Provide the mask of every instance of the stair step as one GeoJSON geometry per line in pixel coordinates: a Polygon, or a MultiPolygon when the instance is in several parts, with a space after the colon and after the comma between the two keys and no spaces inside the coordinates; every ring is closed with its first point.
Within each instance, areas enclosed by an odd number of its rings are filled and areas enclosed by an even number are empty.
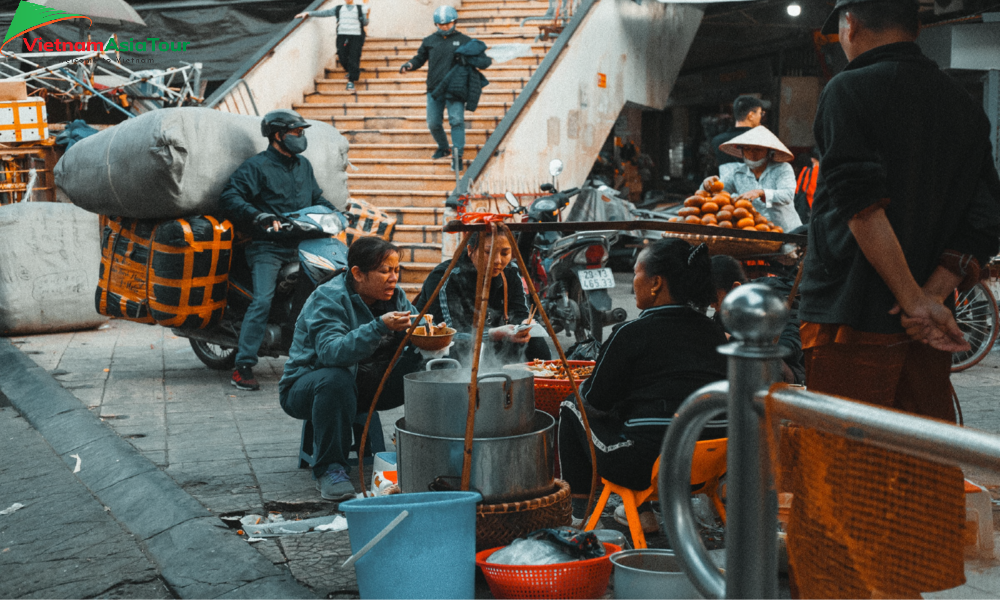
{"type": "Polygon", "coordinates": [[[385,206],[380,208],[395,218],[397,222],[397,228],[403,226],[413,226],[442,227],[445,220],[445,210],[443,206],[431,207],[395,206],[397,207],[385,206]]]}
{"type": "Polygon", "coordinates": [[[407,175],[419,175],[430,174],[451,176],[450,164],[448,159],[433,160],[429,158],[399,159],[375,159],[367,158],[351,159],[351,163],[359,169],[358,173],[373,173],[407,175]]]}
{"type": "Polygon", "coordinates": [[[397,225],[394,229],[393,240],[408,241],[423,243],[431,243],[440,244],[442,237],[442,230],[440,225],[397,225]]]}
{"type": "MultiPolygon", "coordinates": [[[[437,147],[435,143],[399,144],[358,143],[349,145],[349,161],[358,158],[367,158],[416,159],[430,159],[437,147]]],[[[472,160],[482,146],[477,144],[472,145],[467,144],[464,154],[465,160],[472,160]]],[[[443,159],[442,163],[447,165],[447,159],[443,159]]]]}
{"type": "Polygon", "coordinates": [[[459,19],[459,24],[462,25],[470,19],[477,19],[486,17],[515,18],[520,20],[530,16],[544,16],[549,8],[545,5],[540,5],[535,7],[517,8],[504,7],[500,5],[487,7],[481,6],[475,6],[463,7],[458,9],[459,19]]]}
{"type": "MultiPolygon", "coordinates": [[[[355,102],[360,103],[375,103],[408,101],[413,102],[422,100],[426,101],[427,92],[425,88],[414,90],[382,91],[369,91],[361,90],[349,91],[345,89],[328,92],[320,92],[315,95],[325,98],[327,103],[334,103],[338,104],[355,102]]],[[[489,86],[483,90],[481,98],[483,102],[490,102],[515,101],[521,89],[509,90],[499,90],[489,86]]]]}
{"type": "Polygon", "coordinates": [[[400,262],[409,264],[420,263],[431,263],[435,261],[440,262],[441,259],[442,247],[440,243],[423,243],[397,242],[394,238],[393,243],[397,245],[400,249],[400,262]]]}
{"type": "MultiPolygon", "coordinates": [[[[423,39],[408,39],[370,38],[366,41],[363,51],[363,60],[366,56],[403,56],[408,59],[414,57],[420,46],[423,39]]],[[[525,27],[524,31],[482,32],[480,39],[489,47],[501,44],[520,43],[529,44],[534,51],[545,54],[554,42],[550,41],[536,41],[537,27],[531,28],[525,27]]]]}
{"type": "MultiPolygon", "coordinates": [[[[410,76],[423,79],[427,76],[423,70],[412,71],[400,74],[399,68],[412,57],[404,56],[393,56],[385,55],[381,56],[367,54],[362,57],[360,63],[362,79],[376,73],[378,77],[397,77],[410,76]]],[[[544,60],[544,52],[535,52],[531,54],[491,65],[487,72],[492,73],[536,66],[544,60]]],[[[330,79],[344,78],[344,72],[341,68],[333,69],[328,67],[327,72],[330,79]]]]}
{"type": "Polygon", "coordinates": [[[498,6],[508,8],[532,8],[543,7],[547,9],[549,4],[547,0],[463,0],[462,7],[465,8],[478,7],[476,6],[494,7],[498,6]]]}
{"type": "MultiPolygon", "coordinates": [[[[388,144],[411,143],[429,143],[433,141],[429,130],[391,129],[384,129],[382,130],[348,130],[339,132],[351,143],[381,143],[388,144]]],[[[467,143],[481,144],[485,142],[492,130],[482,129],[465,129],[467,143]]]]}
{"type": "Polygon", "coordinates": [[[410,191],[432,191],[449,192],[455,188],[456,181],[453,173],[412,175],[404,174],[386,174],[359,172],[348,172],[348,189],[357,187],[365,189],[372,189],[410,191]]]}
{"type": "MultiPolygon", "coordinates": [[[[312,95],[306,97],[306,103],[294,104],[293,108],[305,117],[324,121],[334,115],[395,116],[421,116],[426,117],[426,98],[409,102],[379,102],[337,103],[328,101],[330,97],[326,95],[312,95]]],[[[480,116],[503,117],[512,105],[513,101],[505,102],[481,102],[474,114],[480,116]]],[[[467,117],[473,114],[466,112],[467,117]]]]}
{"type": "MultiPolygon", "coordinates": [[[[348,115],[332,115],[332,123],[339,131],[354,130],[383,129],[404,129],[427,130],[426,115],[388,116],[371,116],[351,114],[348,115]]],[[[500,116],[482,116],[475,113],[465,113],[465,124],[467,128],[494,130],[501,120],[500,116]]]]}
{"type": "Polygon", "coordinates": [[[417,290],[427,276],[440,262],[440,260],[433,262],[409,262],[401,264],[400,283],[411,283],[419,284],[417,290]]]}
{"type": "MultiPolygon", "coordinates": [[[[356,84],[356,91],[363,91],[393,92],[399,90],[418,91],[426,94],[426,79],[422,78],[371,79],[361,78],[356,84]]],[[[489,89],[521,90],[527,83],[531,73],[526,73],[526,77],[505,77],[501,76],[489,78],[489,89]]],[[[341,79],[325,79],[316,81],[316,91],[323,94],[346,91],[346,81],[341,79]]]]}
{"type": "Polygon", "coordinates": [[[388,212],[390,208],[405,208],[409,207],[433,209],[442,208],[449,195],[449,191],[422,191],[382,189],[360,189],[350,189],[350,197],[361,198],[388,212]]]}

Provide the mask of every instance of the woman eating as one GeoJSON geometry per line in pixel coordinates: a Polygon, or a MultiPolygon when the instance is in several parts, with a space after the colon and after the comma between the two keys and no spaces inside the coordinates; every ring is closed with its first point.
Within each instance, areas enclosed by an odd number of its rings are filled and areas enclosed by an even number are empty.
{"type": "MultiPolygon", "coordinates": [[[[497,246],[492,264],[488,265],[490,282],[488,304],[485,324],[487,339],[494,341],[494,349],[505,362],[515,362],[536,359],[549,360],[550,354],[545,338],[531,338],[528,328],[516,326],[529,324],[528,302],[517,266],[511,265],[512,251],[508,237],[501,235],[493,236],[489,233],[472,233],[469,238],[466,249],[436,298],[426,312],[436,320],[440,320],[456,330],[455,347],[452,356],[465,359],[472,347],[471,338],[475,328],[474,315],[478,269],[489,257],[492,246],[497,246]]],[[[451,261],[446,261],[435,267],[425,280],[415,305],[420,307],[424,306],[446,271],[451,261]]]]}
{"type": "MultiPolygon", "coordinates": [[[[641,252],[635,264],[633,283],[639,317],[618,327],[602,347],[592,375],[581,387],[596,453],[598,475],[612,482],[636,490],[647,489],[664,434],[680,404],[693,392],[706,384],[726,378],[726,359],[715,350],[727,340],[722,330],[699,310],[715,300],[711,264],[705,244],[695,247],[679,239],[660,239],[641,252]]],[[[591,482],[591,460],[583,423],[575,400],[571,397],[561,404],[559,428],[559,455],[562,478],[568,482],[575,497],[573,501],[574,523],[582,519],[591,482]]],[[[719,416],[708,423],[700,439],[726,438],[726,420],[719,416]]],[[[640,518],[645,532],[656,531],[657,522],[648,505],[640,506],[640,518]]]]}
{"type": "Polygon", "coordinates": [[[389,242],[377,237],[365,237],[353,242],[348,253],[348,272],[319,286],[307,300],[296,322],[293,341],[279,386],[279,405],[293,418],[311,421],[316,452],[313,474],[323,498],[336,501],[354,498],[355,490],[348,476],[347,458],[352,444],[352,423],[356,415],[368,411],[384,372],[391,368],[391,373],[379,401],[379,409],[386,410],[403,405],[403,376],[418,369],[421,356],[408,348],[394,366],[390,362],[410,323],[410,316],[418,313],[397,285],[399,277],[399,249],[389,242]]]}
{"type": "Polygon", "coordinates": [[[796,182],[794,171],[788,163],[794,159],[793,155],[777,137],[764,126],[758,126],[718,146],[721,152],[744,159],[742,163],[727,171],[723,179],[716,176],[709,177],[703,183],[704,190],[712,192],[714,182],[722,181],[724,190],[732,194],[738,194],[734,201],[742,199],[751,201],[755,209],[770,221],[787,232],[801,225],[801,220],[794,206],[796,182]]]}

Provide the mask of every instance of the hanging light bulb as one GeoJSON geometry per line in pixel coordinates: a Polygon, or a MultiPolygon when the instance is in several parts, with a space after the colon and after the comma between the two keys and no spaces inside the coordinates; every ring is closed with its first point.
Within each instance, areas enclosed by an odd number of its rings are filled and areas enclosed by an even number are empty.
{"type": "Polygon", "coordinates": [[[801,13],[801,6],[796,2],[791,2],[787,7],[787,12],[790,16],[794,17],[798,17],[801,13]]]}

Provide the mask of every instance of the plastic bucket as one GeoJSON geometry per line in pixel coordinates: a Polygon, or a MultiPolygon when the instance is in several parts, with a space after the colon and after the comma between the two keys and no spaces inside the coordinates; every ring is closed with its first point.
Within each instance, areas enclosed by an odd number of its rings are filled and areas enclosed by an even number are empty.
{"type": "Polygon", "coordinates": [[[652,549],[637,549],[619,552],[611,555],[610,559],[614,566],[614,597],[622,599],[655,599],[702,598],[684,572],[672,550],[652,549]]]}
{"type": "Polygon", "coordinates": [[[409,513],[388,535],[357,561],[355,567],[361,598],[474,598],[476,505],[482,499],[478,492],[426,492],[357,499],[341,503],[339,507],[347,516],[352,553],[356,553],[405,510],[409,513]]]}

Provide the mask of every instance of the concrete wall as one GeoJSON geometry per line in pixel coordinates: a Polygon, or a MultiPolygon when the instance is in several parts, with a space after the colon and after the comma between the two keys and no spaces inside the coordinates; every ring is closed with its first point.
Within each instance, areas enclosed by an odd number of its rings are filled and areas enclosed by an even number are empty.
{"type": "Polygon", "coordinates": [[[462,0],[367,0],[371,8],[371,17],[369,26],[366,31],[369,38],[377,37],[382,38],[422,38],[434,32],[433,13],[438,6],[449,5],[458,8],[462,5],[462,0]]]}
{"type": "Polygon", "coordinates": [[[601,0],[588,14],[544,82],[498,148],[499,155],[494,157],[470,188],[471,193],[536,192],[539,184],[551,180],[546,169],[550,160],[560,157],[567,165],[559,181],[560,187],[567,188],[582,184],[606,138],[627,101],[662,110],[704,13],[701,5],[668,4],[646,1],[641,6],[630,0],[601,0]],[[606,87],[599,87],[602,73],[606,87]]]}

